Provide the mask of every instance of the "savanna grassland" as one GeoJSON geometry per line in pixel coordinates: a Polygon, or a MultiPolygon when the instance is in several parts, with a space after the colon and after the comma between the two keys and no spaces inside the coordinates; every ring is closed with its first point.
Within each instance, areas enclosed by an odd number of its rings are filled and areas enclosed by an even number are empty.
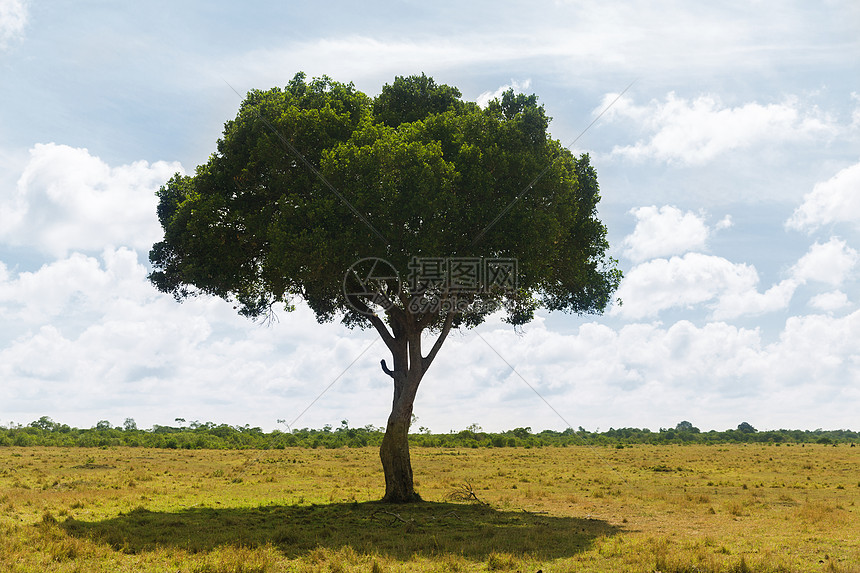
{"type": "Polygon", "coordinates": [[[0,570],[12,572],[161,572],[396,571],[691,572],[860,572],[860,449],[846,445],[732,445],[444,449],[415,447],[413,455],[416,484],[426,503],[391,506],[374,503],[383,494],[383,480],[376,448],[254,450],[166,450],[135,448],[0,448],[0,570]]]}

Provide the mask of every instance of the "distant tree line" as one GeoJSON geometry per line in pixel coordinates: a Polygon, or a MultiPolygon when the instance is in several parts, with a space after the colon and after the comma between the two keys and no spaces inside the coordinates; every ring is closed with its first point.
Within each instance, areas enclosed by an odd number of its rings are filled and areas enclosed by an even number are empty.
{"type": "MultiPolygon", "coordinates": [[[[186,425],[184,419],[176,418],[177,426],[154,425],[151,429],[139,429],[133,419],[127,418],[121,426],[115,426],[102,419],[93,428],[81,429],[55,422],[47,415],[27,425],[13,424],[0,427],[0,447],[18,446],[107,447],[123,446],[172,449],[282,449],[290,447],[327,448],[379,446],[385,430],[371,425],[352,429],[344,419],[337,429],[328,424],[321,429],[301,429],[265,432],[260,427],[240,426],[193,421],[186,425]]],[[[411,444],[418,447],[443,447],[470,448],[571,446],[582,445],[623,447],[636,444],[716,444],[737,443],[790,444],[853,444],[860,441],[860,432],[848,430],[777,430],[759,431],[745,421],[735,429],[702,431],[685,420],[672,428],[660,428],[657,432],[644,428],[622,428],[591,432],[582,428],[560,431],[546,430],[534,433],[529,426],[496,433],[483,431],[476,423],[461,431],[435,435],[427,428],[421,427],[409,436],[411,444]]]]}

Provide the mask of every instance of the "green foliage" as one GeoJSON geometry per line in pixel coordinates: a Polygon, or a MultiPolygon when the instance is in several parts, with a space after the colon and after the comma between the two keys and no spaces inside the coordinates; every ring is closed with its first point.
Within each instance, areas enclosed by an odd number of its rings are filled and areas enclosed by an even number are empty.
{"type": "MultiPolygon", "coordinates": [[[[321,429],[297,429],[290,432],[273,431],[268,433],[257,427],[239,426],[193,421],[186,428],[156,425],[147,430],[135,427],[112,428],[107,424],[88,429],[80,429],[53,422],[44,423],[51,418],[45,416],[25,426],[0,427],[0,446],[118,447],[123,446],[176,449],[281,449],[289,447],[326,448],[380,446],[384,430],[370,425],[360,428],[351,428],[345,419],[335,430],[329,425],[321,429]]],[[[610,446],[629,444],[710,444],[743,443],[777,444],[784,443],[851,444],[860,441],[860,432],[848,430],[780,430],[749,432],[736,430],[697,432],[663,428],[658,432],[636,428],[610,429],[603,432],[545,430],[535,434],[527,427],[496,433],[483,431],[478,424],[471,424],[466,430],[444,434],[432,434],[427,429],[409,436],[410,444],[420,447],[485,448],[595,445],[610,446]]]]}
{"type": "Polygon", "coordinates": [[[699,429],[692,425],[692,423],[688,421],[682,421],[677,424],[675,430],[679,432],[688,432],[699,433],[700,431],[699,429]]]}
{"type": "MultiPolygon", "coordinates": [[[[455,326],[475,326],[500,305],[513,325],[530,321],[537,307],[579,313],[602,312],[622,278],[614,260],[607,257],[606,229],[596,216],[599,193],[596,174],[587,155],[577,157],[547,134],[549,119],[535,97],[508,92],[484,109],[460,99],[460,91],[425,76],[398,77],[374,99],[327,76],[309,81],[300,73],[284,88],[249,92],[235,119],[227,122],[215,153],[190,176],[175,175],[159,192],[158,214],[165,238],[151,248],[152,283],[180,299],[202,291],[234,302],[240,313],[251,318],[269,314],[276,304],[291,309],[294,299],[304,299],[321,322],[341,317],[346,325],[370,326],[367,317],[350,306],[342,291],[343,276],[353,263],[369,256],[385,259],[406,278],[413,257],[497,257],[517,259],[517,289],[484,292],[464,298],[470,306],[456,317],[455,326]]],[[[405,285],[394,301],[403,305],[416,294],[405,285]]],[[[424,327],[440,326],[445,316],[431,314],[424,327]]]]}
{"type": "Polygon", "coordinates": [[[474,106],[474,104],[466,104],[460,100],[461,92],[456,88],[445,85],[437,85],[433,79],[422,73],[422,76],[396,77],[393,84],[384,86],[381,93],[373,102],[373,112],[375,120],[395,129],[399,124],[422,120],[432,114],[439,114],[450,110],[461,113],[467,105],[474,106]]]}
{"type": "Polygon", "coordinates": [[[758,431],[752,426],[752,425],[747,422],[742,422],[742,423],[738,425],[737,429],[739,432],[748,433],[754,433],[758,431]]]}

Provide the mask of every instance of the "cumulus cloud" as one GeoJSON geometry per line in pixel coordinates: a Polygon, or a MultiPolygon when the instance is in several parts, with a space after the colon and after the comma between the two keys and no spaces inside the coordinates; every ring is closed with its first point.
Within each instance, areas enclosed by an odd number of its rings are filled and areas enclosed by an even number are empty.
{"type": "Polygon", "coordinates": [[[583,324],[570,333],[553,332],[539,319],[518,336],[500,324],[484,327],[480,337],[473,334],[451,340],[429,373],[426,382],[435,391],[421,394],[415,408],[423,423],[441,431],[462,428],[479,418],[485,428],[506,429],[516,425],[563,428],[566,423],[574,427],[645,426],[654,429],[688,419],[703,427],[732,428],[746,418],[765,427],[784,427],[788,418],[801,427],[819,427],[823,418],[835,427],[851,425],[857,398],[847,399],[852,387],[860,381],[856,366],[860,357],[855,341],[860,334],[860,311],[844,317],[817,316],[788,318],[776,341],[766,344],[759,328],[743,328],[718,321],[698,326],[684,319],[667,325],[634,323],[615,328],[594,322],[583,324]],[[479,413],[456,407],[463,402],[491,405],[479,413]],[[797,403],[805,404],[803,415],[797,413],[797,403]],[[540,397],[553,405],[551,410],[540,397]]]}
{"type": "Polygon", "coordinates": [[[635,208],[630,211],[637,219],[635,230],[622,241],[624,255],[635,262],[639,262],[657,257],[680,254],[690,251],[704,248],[709,235],[709,230],[702,217],[692,212],[684,212],[676,207],[667,205],[659,208],[653,205],[635,208]]]}
{"type": "Polygon", "coordinates": [[[13,281],[8,272],[0,274],[0,306],[0,314],[5,320],[16,321],[24,320],[37,322],[72,312],[72,301],[80,312],[83,300],[95,302],[99,299],[97,293],[103,293],[110,280],[108,273],[102,270],[98,260],[77,253],[68,258],[45,265],[35,272],[20,273],[13,281]]]}
{"type": "MultiPolygon", "coordinates": [[[[611,314],[634,320],[654,318],[667,309],[693,309],[703,304],[708,308],[712,319],[723,320],[748,315],[758,315],[787,308],[798,287],[809,282],[816,282],[838,287],[850,278],[860,259],[860,254],[843,240],[833,236],[827,243],[814,243],[788,272],[788,276],[763,292],[758,291],[759,276],[754,266],[734,263],[722,257],[690,252],[681,257],[657,258],[637,265],[627,272],[617,293],[624,304],[612,307],[611,314]]],[[[645,239],[638,243],[631,240],[635,233],[624,240],[626,244],[649,244],[645,239]]]]}
{"type": "Polygon", "coordinates": [[[146,280],[147,270],[139,263],[137,253],[127,248],[123,247],[118,249],[109,248],[104,250],[98,258],[77,253],[44,265],[36,271],[13,273],[0,262],[0,317],[5,323],[33,327],[55,320],[67,323],[77,317],[84,317],[88,320],[95,319],[109,311],[117,301],[132,301],[145,306],[156,293],[146,280]]]}
{"type": "Polygon", "coordinates": [[[68,257],[45,265],[36,271],[18,273],[7,270],[0,274],[0,320],[9,326],[0,336],[0,375],[8,384],[2,391],[20,402],[32,394],[33,400],[51,403],[57,398],[56,406],[66,408],[75,403],[83,409],[104,406],[104,401],[117,400],[120,395],[133,391],[128,384],[144,383],[142,372],[170,361],[176,351],[190,351],[212,331],[207,322],[178,305],[166,312],[168,299],[146,284],[146,269],[139,263],[137,254],[126,248],[105,250],[99,258],[74,253],[68,257]],[[89,405],[80,404],[88,400],[93,402],[89,405]]]}
{"type": "Polygon", "coordinates": [[[477,96],[476,101],[480,107],[485,108],[491,100],[500,98],[505,91],[512,88],[515,93],[522,93],[530,87],[531,83],[531,79],[526,79],[522,83],[512,79],[510,84],[503,85],[494,91],[486,91],[477,96]]]}
{"type": "Polygon", "coordinates": [[[825,312],[832,312],[840,310],[850,306],[848,296],[843,292],[838,290],[827,292],[816,295],[810,299],[809,304],[812,307],[825,312]]]}
{"type": "Polygon", "coordinates": [[[790,229],[811,231],[823,225],[845,222],[857,225],[860,220],[860,162],[841,170],[828,180],[815,185],[812,191],[805,196],[801,205],[796,209],[785,225],[790,229]]]}
{"type": "Polygon", "coordinates": [[[792,268],[792,276],[801,282],[814,281],[822,282],[835,287],[841,286],[860,260],[860,254],[854,249],[848,246],[846,242],[833,236],[828,242],[823,244],[816,242],[809,250],[792,268]]]}
{"type": "MultiPolygon", "coordinates": [[[[744,149],[768,142],[772,143],[806,139],[831,134],[836,129],[833,120],[815,109],[805,110],[797,99],[790,99],[778,104],[764,104],[753,102],[733,107],[724,105],[715,95],[702,95],[692,100],[681,98],[670,92],[663,101],[653,100],[645,105],[637,105],[630,97],[622,97],[606,114],[608,120],[629,120],[637,123],[650,135],[632,145],[614,147],[612,154],[635,160],[648,158],[666,162],[693,165],[706,163],[720,155],[735,150],[744,149]]],[[[615,98],[618,94],[607,94],[600,109],[615,98]]]]}
{"type": "Polygon", "coordinates": [[[27,4],[25,0],[0,0],[0,50],[6,48],[10,42],[20,38],[24,32],[28,17],[27,4]]]}
{"type": "Polygon", "coordinates": [[[757,271],[752,265],[733,263],[725,258],[697,253],[687,253],[682,257],[674,256],[669,259],[656,259],[637,265],[627,273],[617,293],[624,305],[612,307],[610,313],[633,320],[656,317],[660,312],[672,308],[691,309],[707,302],[714,319],[732,318],[745,314],[760,314],[786,307],[797,286],[797,281],[788,279],[762,293],[757,290],[759,279],[757,271]]]}
{"type": "MultiPolygon", "coordinates": [[[[106,250],[98,258],[74,254],[28,274],[0,265],[0,321],[22,325],[17,331],[0,333],[0,403],[16,405],[3,413],[25,423],[46,414],[69,424],[88,425],[102,418],[117,422],[130,415],[142,426],[169,423],[176,417],[272,427],[279,417],[291,422],[336,379],[336,385],[295,424],[314,427],[348,418],[353,423],[383,425],[390,402],[390,381],[379,371],[378,362],[388,352],[373,332],[354,332],[337,325],[319,325],[304,305],[268,329],[241,319],[222,300],[202,297],[181,305],[147,285],[144,268],[135,252],[123,248],[106,250]]],[[[860,311],[844,317],[823,316],[790,318],[776,342],[764,345],[760,331],[715,321],[699,326],[685,319],[667,325],[633,323],[615,328],[592,321],[567,332],[555,332],[541,316],[518,335],[494,316],[477,334],[469,331],[451,336],[424,381],[415,407],[422,424],[442,432],[478,422],[488,429],[500,430],[518,426],[543,427],[633,425],[656,428],[688,419],[703,427],[729,428],[748,418],[755,425],[780,425],[793,412],[772,403],[777,388],[806,400],[810,421],[791,416],[792,424],[819,426],[822,412],[836,425],[854,415],[850,400],[840,400],[839,384],[860,384],[853,367],[860,359],[855,342],[860,335],[860,311]],[[564,417],[562,422],[522,380],[533,386],[564,417]],[[482,404],[480,408],[463,409],[462,403],[482,404]]],[[[748,290],[755,273],[726,261],[710,261],[725,274],[748,290]]],[[[690,266],[706,255],[689,253],[690,266]]]]}
{"type": "Polygon", "coordinates": [[[789,278],[781,281],[761,293],[752,284],[745,288],[729,288],[719,294],[717,302],[713,307],[711,316],[717,320],[731,319],[746,315],[754,316],[787,308],[799,284],[795,278],[789,278]]]}
{"type": "MultiPolygon", "coordinates": [[[[270,329],[238,317],[230,305],[217,298],[199,297],[181,304],[155,290],[146,279],[147,272],[134,250],[109,248],[97,257],[74,253],[32,272],[18,272],[0,263],[0,323],[6,325],[0,333],[0,397],[6,417],[15,411],[26,412],[25,422],[46,414],[70,424],[91,424],[100,419],[119,420],[132,415],[142,424],[169,423],[175,415],[228,422],[272,425],[277,418],[294,419],[326,386],[345,372],[327,403],[301,421],[321,425],[343,419],[356,393],[379,387],[387,393],[389,387],[378,367],[379,353],[367,355],[350,370],[349,365],[368,345],[372,333],[355,333],[338,325],[318,325],[311,311],[303,306],[270,329]]],[[[368,407],[367,412],[384,412],[387,400],[380,398],[377,407],[368,407]]]]}
{"type": "MultiPolygon", "coordinates": [[[[503,325],[483,326],[481,336],[472,333],[452,341],[428,373],[427,384],[434,387],[433,395],[422,395],[415,409],[420,413],[425,405],[434,407],[439,419],[448,421],[443,430],[465,427],[478,414],[456,407],[464,402],[489,405],[480,413],[485,428],[506,429],[516,425],[557,428],[602,425],[645,425],[655,428],[668,423],[660,417],[676,408],[687,408],[708,395],[716,397],[724,386],[749,375],[757,355],[761,353],[760,335],[756,330],[742,329],[722,323],[713,323],[700,328],[687,321],[681,321],[668,327],[651,324],[630,324],[617,329],[598,323],[586,323],[570,333],[553,332],[539,319],[518,336],[503,325]]],[[[755,394],[755,384],[743,387],[745,395],[755,394]]],[[[440,422],[428,418],[428,424],[435,428],[440,422]]]]}
{"type": "Polygon", "coordinates": [[[860,373],[856,366],[860,361],[856,342],[860,337],[860,310],[843,317],[836,317],[824,315],[811,315],[791,317],[787,320],[778,342],[773,344],[769,351],[770,366],[776,370],[769,377],[775,384],[800,385],[806,380],[828,381],[832,385],[852,385],[860,383],[860,373]],[[782,380],[777,377],[780,372],[786,373],[782,380]]]}
{"type": "Polygon", "coordinates": [[[154,192],[175,173],[182,170],[181,164],[160,161],[152,164],[142,161],[116,167],[110,166],[84,149],[51,143],[37,145],[30,150],[30,158],[17,184],[16,192],[5,198],[0,197],[3,214],[0,220],[0,240],[9,244],[34,246],[51,255],[61,257],[72,251],[100,251],[107,246],[126,246],[146,250],[161,236],[156,214],[157,199],[154,192]]]}

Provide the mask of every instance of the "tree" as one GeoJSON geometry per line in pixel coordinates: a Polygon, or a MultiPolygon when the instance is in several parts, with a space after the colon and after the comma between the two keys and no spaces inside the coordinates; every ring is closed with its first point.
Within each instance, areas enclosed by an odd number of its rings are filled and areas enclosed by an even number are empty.
{"type": "Polygon", "coordinates": [[[60,425],[56,423],[48,416],[42,416],[38,421],[34,421],[29,424],[30,427],[42,429],[43,430],[52,431],[56,430],[60,425]]]}
{"type": "Polygon", "coordinates": [[[699,433],[700,432],[699,428],[695,427],[691,422],[687,421],[680,421],[676,426],[676,431],[685,432],[699,433]]]}
{"type": "Polygon", "coordinates": [[[461,99],[457,88],[437,84],[427,76],[398,77],[373,100],[353,87],[324,77],[308,81],[300,72],[283,88],[249,92],[234,119],[227,122],[215,153],[190,176],[175,175],[159,192],[158,215],[165,237],[151,248],[152,284],[180,300],[201,293],[223,297],[248,318],[271,318],[279,304],[291,311],[297,301],[305,301],[321,323],[339,318],[347,327],[375,328],[391,353],[391,366],[381,360],[382,371],[393,380],[393,402],[380,452],[386,483],[385,501],[397,502],[416,500],[407,438],[416,391],[451,329],[475,327],[499,309],[514,327],[529,322],[538,308],[575,313],[599,313],[605,309],[622,276],[614,260],[607,257],[606,227],[597,219],[598,182],[587,155],[577,157],[547,134],[549,119],[535,97],[507,92],[484,108],[461,99]],[[437,334],[429,349],[421,347],[425,331],[437,334]]]}
{"type": "Polygon", "coordinates": [[[743,433],[756,433],[757,431],[752,425],[747,422],[742,422],[742,423],[738,425],[737,430],[743,433]]]}

